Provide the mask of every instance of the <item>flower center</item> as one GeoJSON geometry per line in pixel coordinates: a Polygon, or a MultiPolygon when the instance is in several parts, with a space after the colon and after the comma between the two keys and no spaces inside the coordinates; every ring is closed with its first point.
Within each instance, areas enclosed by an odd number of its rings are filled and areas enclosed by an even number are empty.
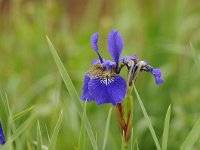
{"type": "Polygon", "coordinates": [[[108,69],[107,68],[100,65],[97,65],[93,66],[90,70],[90,74],[94,77],[100,79],[100,83],[101,83],[107,86],[108,85],[114,82],[114,79],[117,74],[115,73],[114,68],[108,69]]]}
{"type": "Polygon", "coordinates": [[[114,82],[114,78],[110,78],[107,77],[103,78],[100,80],[101,83],[106,85],[106,86],[113,82],[114,82]]]}
{"type": "Polygon", "coordinates": [[[106,85],[106,86],[113,82],[114,82],[114,78],[116,75],[116,73],[110,70],[104,70],[102,73],[97,75],[97,78],[99,78],[101,83],[106,85]]]}

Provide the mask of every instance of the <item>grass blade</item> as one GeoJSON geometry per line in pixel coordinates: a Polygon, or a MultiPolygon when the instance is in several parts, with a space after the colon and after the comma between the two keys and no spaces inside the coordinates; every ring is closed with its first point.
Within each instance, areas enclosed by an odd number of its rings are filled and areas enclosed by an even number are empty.
{"type": "MultiPolygon", "coordinates": [[[[11,125],[11,130],[14,134],[16,130],[16,126],[14,121],[13,116],[11,112],[11,109],[9,104],[7,95],[5,93],[5,103],[7,108],[9,120],[9,124],[11,125]]],[[[18,137],[16,137],[15,142],[16,145],[16,149],[22,149],[22,145],[21,142],[18,137]]]]}
{"type": "Polygon", "coordinates": [[[168,108],[165,119],[164,128],[163,134],[162,145],[162,150],[167,150],[168,137],[169,129],[170,118],[171,112],[171,104],[168,108]]]}
{"type": "Polygon", "coordinates": [[[34,116],[30,116],[20,127],[15,130],[15,134],[14,132],[13,135],[10,137],[9,138],[7,142],[3,147],[2,150],[7,149],[7,147],[9,147],[11,143],[17,139],[23,132],[27,130],[28,126],[29,128],[32,123],[35,117],[34,116]]]}
{"type": "Polygon", "coordinates": [[[45,123],[46,134],[47,134],[48,141],[50,144],[50,138],[47,126],[45,123]]]}
{"type": "Polygon", "coordinates": [[[106,123],[105,131],[104,136],[103,146],[102,150],[105,150],[105,148],[107,140],[109,129],[110,124],[110,120],[112,112],[112,106],[109,111],[106,123]]]}
{"type": "Polygon", "coordinates": [[[15,117],[13,117],[14,121],[15,121],[20,118],[22,117],[31,111],[35,108],[35,106],[31,106],[33,107],[28,108],[21,112],[13,116],[15,117]]]}
{"type": "Polygon", "coordinates": [[[136,142],[137,150],[139,150],[138,142],[137,144],[136,142]]]}
{"type": "Polygon", "coordinates": [[[86,112],[87,102],[85,102],[85,105],[83,114],[81,128],[79,138],[78,146],[78,150],[84,150],[85,148],[85,133],[86,119],[86,112]]]}
{"type": "Polygon", "coordinates": [[[134,146],[133,143],[134,145],[133,138],[133,129],[132,127],[131,134],[131,150],[133,150],[134,146]]]}
{"type": "Polygon", "coordinates": [[[191,150],[193,145],[194,145],[196,141],[197,141],[200,134],[200,119],[197,120],[199,121],[197,121],[187,137],[186,138],[182,145],[181,146],[180,150],[191,150]]]}
{"type": "MultiPolygon", "coordinates": [[[[86,119],[86,130],[88,134],[90,140],[92,144],[94,150],[98,150],[97,141],[96,139],[98,138],[95,139],[94,134],[93,132],[89,121],[87,117],[86,119]]],[[[96,135],[96,137],[97,137],[97,136],[96,135]]]]}
{"type": "Polygon", "coordinates": [[[33,150],[31,145],[28,141],[27,144],[27,150],[33,150]]]}
{"type": "Polygon", "coordinates": [[[58,55],[55,48],[54,47],[48,37],[47,38],[47,39],[51,52],[57,66],[61,76],[69,92],[69,93],[73,100],[75,100],[75,102],[78,108],[80,108],[83,112],[83,107],[80,101],[80,99],[73,84],[69,75],[63,64],[58,55]]]}
{"type": "MultiPolygon", "coordinates": [[[[83,106],[80,101],[80,99],[72,82],[68,73],[59,57],[54,47],[48,37],[47,38],[47,39],[49,46],[51,52],[56,64],[59,71],[64,82],[66,87],[67,87],[68,90],[70,95],[75,102],[78,108],[79,112],[78,112],[80,117],[82,117],[82,113],[80,112],[83,112],[83,106]]],[[[96,143],[95,137],[90,124],[88,119],[86,116],[86,130],[88,134],[90,140],[94,150],[98,150],[97,141],[96,143]]]]}
{"type": "Polygon", "coordinates": [[[57,122],[53,132],[49,146],[49,150],[55,150],[56,149],[55,146],[56,148],[56,143],[57,139],[61,124],[63,116],[63,111],[61,111],[60,115],[57,122]]]}
{"type": "MultiPolygon", "coordinates": [[[[1,97],[0,104],[1,108],[0,119],[2,122],[3,126],[8,128],[9,127],[5,124],[8,122],[9,114],[8,116],[8,111],[6,106],[4,97],[1,91],[1,97]]],[[[6,134],[7,134],[6,130],[5,133],[6,134]]]]}
{"type": "Polygon", "coordinates": [[[198,57],[197,56],[199,55],[197,55],[192,43],[190,41],[191,52],[192,50],[192,55],[194,59],[195,63],[198,67],[199,69],[200,62],[198,61],[198,57]]]}
{"type": "Polygon", "coordinates": [[[154,141],[156,146],[157,150],[161,150],[161,148],[157,137],[155,131],[148,115],[145,108],[143,103],[140,97],[134,84],[133,85],[138,101],[139,101],[139,104],[142,110],[143,114],[145,118],[145,120],[148,126],[154,141]]]}
{"type": "Polygon", "coordinates": [[[37,127],[37,150],[42,150],[42,136],[40,126],[40,124],[38,120],[37,127]]]}

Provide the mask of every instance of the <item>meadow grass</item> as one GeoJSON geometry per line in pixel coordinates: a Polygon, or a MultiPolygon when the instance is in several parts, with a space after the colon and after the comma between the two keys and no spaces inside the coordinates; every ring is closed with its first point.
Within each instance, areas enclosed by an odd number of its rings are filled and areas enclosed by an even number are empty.
{"type": "Polygon", "coordinates": [[[1,92],[0,107],[0,117],[7,142],[4,146],[0,145],[0,149],[18,150],[25,149],[84,149],[115,149],[121,149],[122,141],[115,111],[111,105],[96,106],[95,103],[87,103],[87,107],[80,99],[84,73],[90,68],[92,59],[96,57],[90,45],[90,35],[96,32],[100,32],[100,51],[103,56],[109,58],[106,45],[107,34],[112,29],[118,29],[124,37],[125,45],[124,55],[138,54],[140,58],[145,58],[155,67],[161,68],[164,76],[165,83],[160,86],[154,85],[153,77],[145,74],[139,75],[132,95],[134,100],[133,126],[129,149],[140,149],[177,150],[200,149],[199,135],[200,131],[199,111],[200,83],[199,78],[200,50],[200,5],[199,1],[180,0],[170,1],[165,0],[155,1],[133,1],[129,0],[121,1],[88,1],[83,4],[77,5],[72,1],[17,1],[13,0],[11,3],[2,5],[0,12],[0,53],[0,88],[1,92]],[[58,51],[56,51],[50,41],[45,39],[47,34],[58,51]]]}

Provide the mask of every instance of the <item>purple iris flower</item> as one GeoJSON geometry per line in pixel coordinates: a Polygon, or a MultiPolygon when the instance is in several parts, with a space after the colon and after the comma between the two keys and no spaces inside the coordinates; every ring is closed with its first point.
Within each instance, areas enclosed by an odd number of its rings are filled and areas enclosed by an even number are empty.
{"type": "Polygon", "coordinates": [[[96,33],[91,36],[91,43],[92,47],[100,59],[94,59],[92,62],[92,66],[86,74],[84,78],[83,92],[81,98],[82,100],[86,101],[95,101],[97,105],[108,103],[113,103],[111,104],[116,105],[121,102],[125,97],[127,88],[127,84],[124,78],[121,76],[119,74],[122,68],[127,67],[129,76],[129,86],[131,86],[133,81],[135,81],[136,75],[139,71],[145,71],[149,72],[153,74],[156,82],[156,84],[160,84],[164,82],[162,78],[161,72],[158,68],[153,68],[148,62],[144,60],[140,60],[136,54],[131,56],[125,56],[120,58],[124,45],[124,41],[120,33],[116,30],[112,30],[108,36],[108,50],[114,61],[103,59],[100,54],[98,47],[98,40],[100,34],[96,33]]]}
{"type": "Polygon", "coordinates": [[[108,103],[112,103],[112,105],[116,105],[121,102],[125,98],[127,86],[126,82],[124,78],[118,74],[119,70],[119,63],[120,55],[123,49],[124,42],[122,37],[120,33],[116,30],[112,30],[108,36],[108,49],[114,61],[114,62],[107,60],[103,59],[100,54],[98,48],[98,33],[93,34],[91,37],[91,41],[92,47],[97,54],[99,58],[99,60],[93,60],[91,69],[87,72],[84,78],[83,92],[81,98],[82,100],[86,101],[95,101],[97,105],[108,103]]]}
{"type": "Polygon", "coordinates": [[[5,139],[2,127],[1,122],[0,125],[0,143],[1,145],[5,144],[6,140],[5,142],[5,139]]]}

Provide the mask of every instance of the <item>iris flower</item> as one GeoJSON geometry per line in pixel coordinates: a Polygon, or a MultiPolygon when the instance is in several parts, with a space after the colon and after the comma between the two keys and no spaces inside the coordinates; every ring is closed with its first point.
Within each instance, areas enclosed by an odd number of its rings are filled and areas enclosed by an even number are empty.
{"type": "Polygon", "coordinates": [[[0,125],[0,143],[1,145],[5,144],[6,140],[5,142],[5,139],[2,127],[1,122],[0,125]]]}
{"type": "Polygon", "coordinates": [[[124,46],[124,42],[122,37],[120,33],[116,30],[112,30],[108,36],[108,49],[114,61],[106,60],[102,58],[99,52],[98,47],[98,39],[99,35],[100,34],[96,33],[91,36],[91,43],[94,50],[98,56],[100,60],[93,60],[91,69],[86,73],[84,80],[83,93],[81,97],[82,100],[92,101],[93,100],[95,101],[97,105],[103,104],[106,103],[113,103],[111,104],[116,105],[119,103],[125,98],[127,86],[124,78],[118,74],[119,72],[119,58],[124,46]]]}
{"type": "Polygon", "coordinates": [[[120,33],[116,30],[112,30],[108,36],[108,50],[114,61],[103,59],[100,54],[98,47],[98,40],[100,34],[96,33],[91,36],[91,43],[92,47],[100,59],[94,59],[92,62],[92,66],[89,71],[85,74],[84,81],[83,90],[82,88],[83,93],[82,94],[81,99],[85,101],[95,101],[97,105],[108,103],[113,103],[111,104],[116,105],[122,102],[126,95],[127,86],[126,81],[123,77],[119,75],[122,68],[126,66],[130,75],[129,78],[129,86],[131,85],[133,80],[135,80],[135,77],[138,71],[145,71],[149,72],[153,74],[155,78],[156,84],[160,84],[164,82],[161,75],[161,71],[157,68],[150,66],[148,62],[144,61],[140,61],[137,55],[120,57],[124,46],[124,41],[120,33]]]}

